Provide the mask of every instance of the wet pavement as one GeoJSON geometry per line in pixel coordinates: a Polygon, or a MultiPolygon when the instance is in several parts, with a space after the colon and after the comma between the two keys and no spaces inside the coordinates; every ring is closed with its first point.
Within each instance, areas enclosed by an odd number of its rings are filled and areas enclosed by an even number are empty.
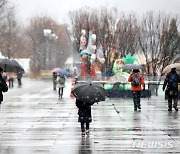
{"type": "Polygon", "coordinates": [[[10,89],[9,92],[4,95],[4,100],[0,110],[0,154],[81,154],[132,153],[136,154],[153,153],[180,153],[180,117],[179,112],[172,111],[170,114],[167,110],[167,102],[164,98],[164,95],[161,91],[159,96],[154,96],[149,99],[145,98],[141,99],[142,111],[134,111],[132,99],[108,99],[104,102],[100,102],[92,107],[92,112],[93,120],[90,126],[90,134],[83,137],[81,136],[80,125],[77,121],[77,109],[74,103],[76,99],[70,98],[71,81],[67,81],[63,99],[58,99],[58,94],[52,90],[52,86],[50,81],[45,81],[24,79],[23,87],[10,89]]]}

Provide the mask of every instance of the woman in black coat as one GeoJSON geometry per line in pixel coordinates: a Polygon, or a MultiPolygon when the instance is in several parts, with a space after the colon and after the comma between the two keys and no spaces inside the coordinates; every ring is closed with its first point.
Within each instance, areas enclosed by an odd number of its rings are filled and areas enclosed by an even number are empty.
{"type": "Polygon", "coordinates": [[[91,105],[86,102],[78,100],[77,98],[76,101],[76,105],[78,108],[78,113],[79,117],[78,118],[78,122],[82,123],[81,124],[81,127],[82,135],[86,135],[85,134],[86,131],[86,134],[89,134],[89,125],[92,120],[91,113],[91,105]],[[86,130],[85,130],[85,126],[84,126],[86,123],[86,130]]]}
{"type": "Polygon", "coordinates": [[[0,106],[3,100],[3,92],[7,92],[8,91],[8,87],[3,77],[2,76],[3,70],[0,66],[0,106]]]}

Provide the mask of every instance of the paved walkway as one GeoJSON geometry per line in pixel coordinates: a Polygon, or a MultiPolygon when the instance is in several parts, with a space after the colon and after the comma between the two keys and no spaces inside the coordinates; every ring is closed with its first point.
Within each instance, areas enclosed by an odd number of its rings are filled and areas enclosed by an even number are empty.
{"type": "Polygon", "coordinates": [[[179,112],[172,111],[170,114],[167,110],[167,101],[165,101],[162,92],[159,97],[154,96],[148,100],[149,99],[142,99],[142,111],[133,111],[133,104],[131,99],[108,99],[104,102],[96,103],[92,108],[92,112],[93,120],[90,126],[90,135],[81,138],[80,125],[77,121],[77,109],[74,103],[76,101],[69,97],[71,82],[67,82],[64,98],[59,100],[57,97],[57,93],[53,92],[51,82],[45,81],[34,81],[28,80],[21,89],[15,88],[9,91],[5,96],[5,100],[2,105],[0,111],[0,154],[81,154],[88,154],[131,153],[135,154],[148,153],[156,154],[163,153],[180,153],[180,117],[179,112]]]}

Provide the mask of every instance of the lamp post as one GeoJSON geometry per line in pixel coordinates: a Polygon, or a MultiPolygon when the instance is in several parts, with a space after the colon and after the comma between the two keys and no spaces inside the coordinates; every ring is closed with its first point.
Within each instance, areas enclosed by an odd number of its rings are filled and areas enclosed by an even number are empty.
{"type": "Polygon", "coordinates": [[[54,32],[53,34],[51,29],[44,29],[43,34],[44,32],[45,40],[45,50],[44,54],[45,64],[45,70],[50,69],[51,58],[50,45],[49,43],[51,43],[48,41],[53,40],[57,40],[58,38],[54,32]]]}

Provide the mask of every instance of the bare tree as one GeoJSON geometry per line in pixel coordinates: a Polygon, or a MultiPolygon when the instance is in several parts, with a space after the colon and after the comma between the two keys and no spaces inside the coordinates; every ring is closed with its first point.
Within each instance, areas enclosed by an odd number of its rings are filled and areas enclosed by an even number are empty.
{"type": "Polygon", "coordinates": [[[138,49],[138,45],[139,29],[138,23],[135,14],[130,14],[127,16],[125,16],[122,12],[122,15],[119,20],[118,19],[116,33],[118,34],[117,37],[117,42],[119,53],[122,55],[120,56],[124,56],[130,53],[131,54],[133,55],[138,49]]]}
{"type": "Polygon", "coordinates": [[[0,22],[4,16],[4,14],[7,8],[8,0],[0,0],[0,22]]]}
{"type": "Polygon", "coordinates": [[[180,48],[179,50],[180,44],[180,35],[178,34],[177,23],[177,18],[172,18],[170,21],[170,23],[168,29],[163,31],[161,37],[161,42],[160,46],[161,52],[161,63],[163,67],[161,68],[163,68],[169,64],[178,53],[179,52],[180,54],[180,48]]]}
{"type": "Polygon", "coordinates": [[[0,23],[1,31],[0,29],[1,40],[0,40],[2,44],[1,49],[2,49],[2,53],[9,58],[15,57],[14,56],[16,52],[14,52],[14,49],[16,45],[16,41],[18,40],[18,30],[19,30],[16,17],[15,15],[15,11],[14,7],[11,7],[7,8],[5,13],[4,14],[4,19],[3,17],[0,23]]]}
{"type": "Polygon", "coordinates": [[[46,16],[40,17],[36,17],[32,18],[28,27],[27,28],[27,34],[29,37],[31,41],[32,49],[32,58],[31,56],[32,67],[33,71],[37,73],[34,74],[38,74],[41,70],[47,69],[51,69],[54,67],[63,67],[64,64],[72,49],[71,46],[71,42],[67,28],[67,25],[61,25],[59,24],[51,18],[46,16]],[[50,38],[48,38],[48,43],[43,33],[44,29],[51,29],[53,33],[57,36],[56,40],[54,40],[50,38]],[[49,62],[49,66],[46,66],[46,58],[47,54],[46,49],[47,51],[47,44],[48,46],[49,54],[48,58],[49,62]]]}
{"type": "Polygon", "coordinates": [[[171,14],[160,13],[156,15],[155,14],[154,12],[147,12],[143,19],[141,23],[139,42],[140,47],[146,58],[147,62],[147,71],[149,75],[150,73],[150,66],[152,69],[152,71],[155,76],[156,72],[156,69],[160,63],[163,63],[163,65],[169,63],[170,59],[168,61],[168,52],[169,54],[169,51],[172,56],[172,51],[169,47],[171,46],[173,50],[177,48],[177,44],[178,40],[175,44],[174,42],[173,48],[170,42],[174,41],[171,38],[176,35],[177,36],[177,31],[176,32],[171,28],[174,27],[176,28],[176,31],[178,27],[172,26],[172,18],[171,14]],[[173,31],[173,35],[172,32],[172,30],[173,31]]]}
{"type": "Polygon", "coordinates": [[[102,46],[104,56],[105,60],[105,62],[103,65],[99,59],[95,59],[100,68],[103,73],[104,69],[108,70],[106,71],[112,72],[112,69],[114,61],[119,57],[119,55],[123,56],[128,53],[134,53],[137,47],[138,42],[139,28],[134,14],[130,14],[127,18],[124,14],[120,17],[120,16],[116,8],[112,8],[109,10],[106,8],[102,7],[101,9],[81,9],[77,11],[71,13],[72,28],[74,40],[74,47],[79,53],[80,37],[80,33],[82,29],[85,29],[87,33],[86,37],[87,39],[89,38],[88,33],[90,31],[95,34],[96,34],[97,37],[96,42],[97,47],[102,46]]]}

